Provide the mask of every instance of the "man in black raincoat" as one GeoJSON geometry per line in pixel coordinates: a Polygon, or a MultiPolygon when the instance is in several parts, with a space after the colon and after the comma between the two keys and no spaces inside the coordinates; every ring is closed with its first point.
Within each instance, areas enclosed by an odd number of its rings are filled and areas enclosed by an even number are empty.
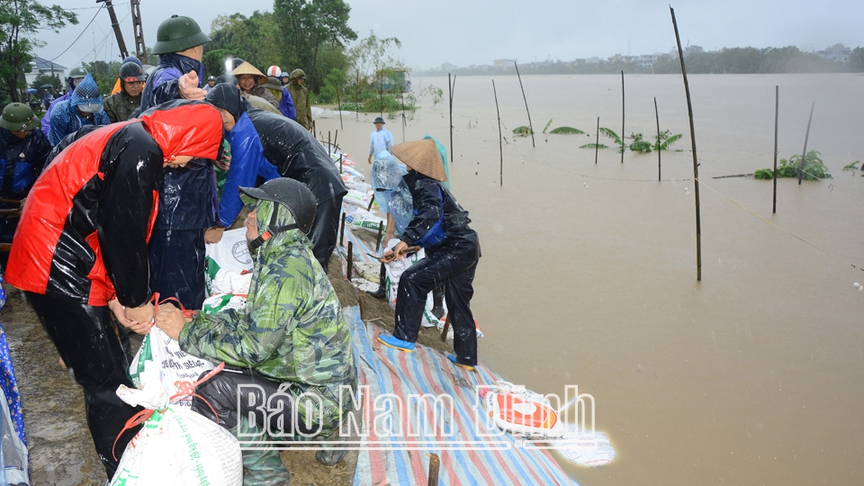
{"type": "Polygon", "coordinates": [[[414,216],[395,247],[384,252],[382,262],[405,257],[410,245],[418,245],[425,249],[427,256],[408,268],[400,278],[396,303],[396,324],[393,336],[379,335],[378,340],[384,345],[409,352],[414,350],[428,293],[439,286],[444,286],[449,319],[454,331],[454,352],[447,357],[454,364],[472,371],[477,363],[477,337],[470,301],[473,296],[473,281],[480,254],[479,240],[476,232],[470,228],[468,214],[442,183],[447,178],[444,167],[434,140],[425,139],[394,146],[390,151],[409,168],[408,173],[403,178],[411,192],[414,216]]]}
{"type": "MultiPolygon", "coordinates": [[[[326,150],[311,134],[294,121],[283,116],[254,108],[243,98],[236,87],[228,84],[219,84],[208,92],[206,100],[219,108],[223,118],[223,127],[228,133],[238,126],[242,128],[249,120],[254,130],[249,131],[248,137],[255,137],[262,148],[263,155],[268,161],[276,166],[279,174],[302,182],[308,187],[316,198],[317,213],[308,237],[313,244],[313,253],[325,271],[337,242],[338,229],[342,198],[347,192],[338,171],[326,150]]],[[[235,141],[235,145],[244,141],[235,141]]]]}

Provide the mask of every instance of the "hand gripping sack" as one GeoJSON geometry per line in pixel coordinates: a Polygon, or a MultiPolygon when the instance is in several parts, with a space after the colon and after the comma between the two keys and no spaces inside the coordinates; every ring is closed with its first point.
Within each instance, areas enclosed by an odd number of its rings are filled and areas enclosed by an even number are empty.
{"type": "MultiPolygon", "coordinates": [[[[142,385],[141,389],[131,389],[121,385],[116,392],[122,400],[134,406],[141,405],[147,409],[134,416],[127,424],[127,429],[143,422],[143,427],[127,446],[114,476],[110,482],[111,486],[241,486],[243,481],[242,456],[239,443],[233,435],[211,419],[185,408],[170,404],[159,378],[159,373],[152,361],[147,361],[141,375],[142,385]]],[[[221,371],[222,364],[210,373],[221,371]]],[[[192,384],[191,390],[200,382],[192,384]]],[[[200,381],[210,378],[209,374],[200,381]]]]}

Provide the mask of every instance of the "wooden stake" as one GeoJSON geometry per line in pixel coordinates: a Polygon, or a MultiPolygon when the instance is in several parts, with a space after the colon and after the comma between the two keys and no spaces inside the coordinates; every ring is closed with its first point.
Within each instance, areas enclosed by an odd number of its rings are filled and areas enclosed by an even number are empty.
{"type": "Polygon", "coordinates": [[[367,211],[371,211],[373,205],[375,200],[375,194],[373,193],[372,197],[370,200],[370,202],[367,208],[367,211]]]}
{"type": "Polygon", "coordinates": [[[453,76],[452,85],[450,79],[450,73],[448,73],[448,81],[449,103],[450,130],[450,159],[451,165],[454,161],[453,142],[453,96],[455,89],[456,76],[453,76]]]}
{"type": "Polygon", "coordinates": [[[429,469],[427,485],[430,486],[438,486],[439,482],[439,478],[440,460],[438,454],[431,453],[430,456],[429,469]]]}
{"type": "Polygon", "coordinates": [[[349,240],[347,251],[347,266],[346,275],[349,282],[350,282],[352,278],[353,260],[353,243],[349,240]]]}
{"type": "Polygon", "coordinates": [[[342,115],[340,95],[340,89],[337,88],[337,94],[336,92],[337,98],[337,105],[339,113],[340,121],[340,128],[344,130],[344,127],[342,115]]]}
{"type": "Polygon", "coordinates": [[[494,97],[495,97],[496,109],[498,120],[499,142],[500,165],[499,166],[499,186],[503,186],[503,145],[501,129],[501,125],[500,112],[498,104],[496,87],[495,87],[494,79],[492,80],[494,97]]]}
{"type": "Polygon", "coordinates": [[[380,249],[380,245],[383,233],[383,221],[382,221],[380,222],[379,223],[378,234],[376,240],[376,254],[380,249]]]}
{"type": "Polygon", "coordinates": [[[339,170],[340,174],[343,173],[343,154],[340,154],[340,168],[339,170]]]}
{"type": "Polygon", "coordinates": [[[343,246],[344,240],[344,235],[346,220],[347,213],[343,213],[342,216],[342,222],[340,230],[339,245],[340,247],[343,246]]]}
{"type": "Polygon", "coordinates": [[[449,316],[445,316],[444,319],[444,326],[442,332],[440,336],[442,342],[446,342],[449,328],[450,326],[450,320],[449,316]]]}
{"type": "Polygon", "coordinates": [[[658,107],[656,97],[654,97],[655,113],[657,128],[657,143],[658,165],[658,181],[661,181],[661,153],[660,144],[661,146],[660,135],[659,114],[658,107]]]}
{"type": "Polygon", "coordinates": [[[365,292],[360,292],[357,296],[361,320],[364,324],[364,328],[366,324],[366,309],[365,292]]]}
{"type": "Polygon", "coordinates": [[[402,134],[403,144],[405,141],[405,134],[406,120],[404,102],[404,95],[402,91],[400,91],[400,99],[402,110],[402,134]]]}
{"type": "Polygon", "coordinates": [[[333,142],[333,148],[335,151],[338,147],[338,142],[337,144],[338,136],[338,130],[335,130],[335,132],[333,142]]]}
{"type": "Polygon", "coordinates": [[[779,85],[775,85],[775,121],[774,144],[774,160],[773,183],[773,199],[772,214],[776,214],[777,188],[777,173],[778,151],[778,133],[779,111],[779,85]]]}
{"type": "Polygon", "coordinates": [[[531,133],[532,141],[532,147],[536,148],[533,129],[533,126],[531,122],[530,111],[528,107],[527,99],[525,94],[521,79],[521,75],[518,69],[518,64],[514,59],[514,65],[516,70],[523,96],[523,99],[526,107],[526,111],[528,115],[529,124],[529,128],[531,133]]]}
{"type": "Polygon", "coordinates": [[[804,169],[804,164],[806,156],[807,145],[809,137],[809,133],[811,125],[813,113],[815,106],[815,100],[811,106],[811,107],[805,139],[803,152],[799,169],[799,174],[798,185],[801,185],[804,169]]]}
{"type": "Polygon", "coordinates": [[[599,131],[600,117],[598,117],[597,120],[596,136],[595,143],[595,165],[597,165],[599,149],[599,131]]]}
{"type": "Polygon", "coordinates": [[[331,139],[331,133],[328,129],[327,148],[328,146],[328,157],[332,150],[331,139]]]}
{"type": "Polygon", "coordinates": [[[625,98],[624,73],[621,69],[622,94],[622,123],[621,140],[622,144],[621,151],[621,162],[623,165],[624,158],[624,154],[626,146],[625,139],[625,98]]]}
{"type": "Polygon", "coordinates": [[[690,128],[692,153],[693,153],[694,186],[696,217],[697,268],[697,281],[701,281],[701,229],[699,181],[698,170],[698,161],[696,148],[695,133],[691,99],[688,80],[684,61],[683,52],[674,11],[670,4],[670,11],[676,38],[686,95],[690,128]]]}
{"type": "Polygon", "coordinates": [[[357,76],[355,88],[355,119],[359,120],[359,116],[360,106],[359,102],[360,82],[360,75],[358,70],[356,73],[357,76]]]}

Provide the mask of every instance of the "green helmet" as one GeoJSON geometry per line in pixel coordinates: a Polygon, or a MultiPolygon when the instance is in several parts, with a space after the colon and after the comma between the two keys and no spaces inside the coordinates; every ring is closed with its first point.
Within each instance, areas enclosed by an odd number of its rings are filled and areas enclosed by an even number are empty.
{"type": "Polygon", "coordinates": [[[34,116],[33,112],[27,104],[14,102],[9,104],[4,108],[0,117],[0,127],[4,128],[10,131],[17,132],[27,132],[32,130],[40,125],[40,120],[34,116]]]}
{"type": "Polygon", "coordinates": [[[211,41],[211,39],[205,34],[201,30],[196,21],[189,17],[183,16],[175,15],[161,23],[157,30],[157,41],[152,49],[152,53],[158,55],[179,52],[211,41]]]}
{"type": "Polygon", "coordinates": [[[69,73],[68,77],[73,78],[85,78],[88,73],[85,68],[84,69],[82,66],[78,66],[73,68],[69,71],[69,73]]]}

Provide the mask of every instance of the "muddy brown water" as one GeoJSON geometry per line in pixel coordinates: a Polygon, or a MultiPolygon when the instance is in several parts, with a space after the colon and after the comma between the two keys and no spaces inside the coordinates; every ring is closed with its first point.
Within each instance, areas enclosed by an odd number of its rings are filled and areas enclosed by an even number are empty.
{"type": "MultiPolygon", "coordinates": [[[[575,385],[596,399],[596,428],[608,434],[619,455],[611,465],[597,469],[566,468],[582,484],[847,484],[862,483],[864,367],[864,294],[852,286],[863,279],[864,251],[864,228],[859,222],[864,184],[860,171],[842,171],[843,166],[864,158],[859,132],[864,126],[864,77],[857,75],[702,75],[690,77],[701,180],[702,282],[697,282],[693,167],[684,88],[681,76],[626,76],[626,133],[655,134],[654,96],[658,103],[661,128],[685,135],[662,155],[662,182],[658,182],[657,154],[625,153],[623,165],[614,149],[601,150],[595,166],[593,150],[577,148],[594,140],[596,120],[621,134],[621,76],[523,76],[535,132],[536,149],[529,138],[513,137],[512,128],[528,124],[517,77],[495,77],[505,134],[503,186],[499,185],[497,120],[490,77],[458,77],[454,95],[454,163],[450,166],[453,192],[470,214],[483,246],[472,307],[486,337],[480,340],[480,360],[513,381],[543,393],[564,394],[565,385],[575,385]],[[780,88],[779,157],[802,153],[810,105],[816,103],[808,148],[819,151],[834,178],[817,182],[778,181],[777,214],[772,215],[772,182],[744,178],[711,179],[718,176],[748,173],[773,165],[775,86],[780,88]],[[551,127],[573,126],[591,135],[541,135],[551,118],[551,127]]],[[[445,103],[432,107],[430,98],[405,128],[407,141],[431,134],[449,147],[446,77],[414,79],[415,90],[432,84],[443,89],[445,103]]],[[[365,171],[372,116],[344,116],[342,130],[338,117],[317,121],[322,137],[339,129],[339,143],[365,171]]],[[[403,141],[401,121],[393,118],[387,125],[397,142],[403,141]]]]}

